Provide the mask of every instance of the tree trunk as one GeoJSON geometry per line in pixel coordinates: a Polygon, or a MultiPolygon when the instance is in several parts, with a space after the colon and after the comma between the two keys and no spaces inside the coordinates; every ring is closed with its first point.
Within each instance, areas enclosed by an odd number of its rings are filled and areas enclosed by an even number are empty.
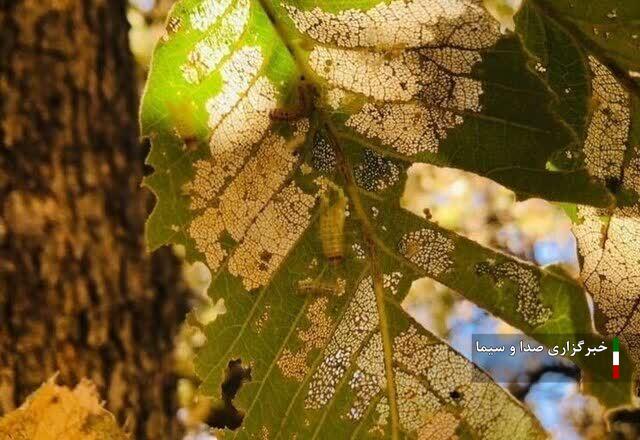
{"type": "Polygon", "coordinates": [[[59,382],[72,385],[84,376],[96,382],[111,411],[131,428],[135,438],[177,438],[171,355],[172,338],[185,314],[185,296],[176,261],[167,249],[148,257],[143,244],[144,222],[151,204],[151,194],[140,188],[145,150],[137,141],[137,88],[132,57],[129,50],[125,0],[0,0],[0,415],[12,409],[45,380],[59,371],[59,382]]]}

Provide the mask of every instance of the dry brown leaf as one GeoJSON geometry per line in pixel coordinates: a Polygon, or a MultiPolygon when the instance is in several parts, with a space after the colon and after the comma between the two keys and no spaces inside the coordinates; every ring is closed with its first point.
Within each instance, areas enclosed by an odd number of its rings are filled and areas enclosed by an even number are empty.
{"type": "Polygon", "coordinates": [[[83,380],[73,389],[56,385],[54,377],[44,384],[28,398],[22,406],[8,414],[0,420],[0,440],[103,440],[110,439],[124,440],[129,438],[118,426],[113,415],[103,408],[99,400],[99,395],[93,383],[88,380],[83,380]]]}

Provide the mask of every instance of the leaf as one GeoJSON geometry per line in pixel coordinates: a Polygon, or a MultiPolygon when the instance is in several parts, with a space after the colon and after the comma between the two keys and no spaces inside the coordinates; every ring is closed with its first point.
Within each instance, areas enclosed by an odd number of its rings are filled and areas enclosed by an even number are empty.
{"type": "Polygon", "coordinates": [[[640,84],[634,80],[632,72],[640,72],[640,57],[638,53],[640,46],[640,4],[636,1],[610,0],[583,0],[577,3],[571,0],[528,0],[533,4],[579,39],[583,45],[610,69],[615,70],[618,75],[625,78],[626,85],[640,91],[640,84]]]}
{"type": "Polygon", "coordinates": [[[30,396],[21,407],[9,413],[0,419],[0,438],[14,440],[28,439],[47,440],[57,440],[63,438],[67,440],[125,440],[129,438],[119,428],[112,414],[105,410],[99,402],[99,396],[93,384],[87,380],[83,380],[72,390],[66,387],[56,386],[54,378],[44,384],[30,396]]]}
{"type": "MultiPolygon", "coordinates": [[[[385,244],[402,237],[398,250],[401,255],[408,259],[416,277],[428,276],[463,294],[466,298],[550,347],[565,342],[567,335],[581,335],[596,346],[602,338],[593,331],[588,304],[581,286],[551,270],[542,269],[497,252],[485,248],[470,240],[413,216],[393,205],[383,208],[371,208],[380,212],[377,219],[382,226],[377,230],[381,248],[391,251],[385,244]],[[440,252],[444,242],[448,243],[454,250],[447,258],[448,270],[442,270],[442,260],[430,257],[440,252]]],[[[630,385],[631,371],[623,370],[624,378],[619,382],[610,382],[610,359],[602,358],[583,362],[575,358],[587,379],[582,384],[606,406],[611,407],[629,402],[631,394],[630,385]]],[[[628,356],[623,351],[620,362],[628,362],[628,356]]],[[[411,274],[410,269],[403,264],[401,272],[411,274]]]]}
{"type": "Polygon", "coordinates": [[[555,161],[554,166],[568,168],[584,167],[581,150],[584,142],[584,136],[590,115],[590,76],[587,57],[578,43],[567,31],[536,8],[531,0],[522,6],[515,19],[517,26],[516,31],[521,38],[533,59],[530,63],[532,68],[547,84],[554,97],[552,108],[571,133],[573,148],[568,150],[572,155],[559,155],[553,158],[555,161]]]}
{"type": "MultiPolygon", "coordinates": [[[[619,336],[628,347],[637,373],[640,365],[640,342],[637,337],[640,332],[640,255],[640,201],[634,196],[629,202],[610,209],[600,209],[579,205],[578,212],[581,221],[573,227],[577,240],[582,263],[581,277],[587,290],[594,299],[596,327],[604,334],[619,336]]],[[[638,111],[639,99],[624,89],[608,69],[592,57],[590,63],[593,75],[592,86],[597,104],[588,128],[584,149],[587,165],[592,172],[616,187],[623,194],[629,190],[636,191],[640,188],[640,119],[638,111]]]]}
{"type": "Polygon", "coordinates": [[[640,9],[635,3],[606,1],[592,2],[579,8],[568,8],[565,2],[547,2],[543,0],[531,0],[519,15],[519,31],[540,61],[549,67],[546,80],[560,94],[563,87],[571,87],[571,102],[561,102],[557,111],[573,129],[581,148],[576,154],[590,173],[606,183],[618,199],[617,205],[606,209],[583,206],[577,206],[577,220],[573,227],[577,240],[581,264],[581,279],[594,300],[596,328],[603,334],[620,337],[627,346],[633,363],[626,363],[620,368],[637,371],[640,364],[640,343],[637,336],[640,331],[640,274],[636,266],[640,259],[640,202],[636,193],[640,187],[640,135],[637,91],[622,68],[640,65],[637,49],[631,50],[634,40],[628,36],[640,31],[640,9]],[[587,56],[579,45],[580,41],[595,54],[587,56]],[[602,38],[602,33],[609,33],[608,38],[602,38]]]}
{"type": "MultiPolygon", "coordinates": [[[[214,394],[220,387],[220,372],[229,358],[250,361],[252,381],[244,385],[234,403],[246,411],[241,437],[265,431],[272,437],[290,438],[295,434],[306,437],[334,435],[338,438],[359,437],[379,430],[389,436],[394,423],[399,423],[405,433],[426,430],[443,418],[461,433],[467,432],[475,436],[498,437],[511,430],[509,421],[524,418],[513,434],[518,438],[535,438],[540,429],[513,400],[463,358],[413,322],[397,303],[412,281],[396,272],[377,280],[371,278],[372,269],[366,260],[351,257],[350,267],[358,270],[356,276],[345,280],[344,289],[325,296],[295,294],[297,287],[289,272],[279,275],[273,280],[273,287],[265,290],[258,298],[225,297],[231,304],[230,309],[237,310],[246,305],[254,310],[249,316],[224,315],[207,330],[208,337],[218,342],[207,346],[198,359],[199,372],[205,380],[203,387],[214,394]],[[391,370],[398,402],[390,403],[384,382],[391,370]],[[385,369],[387,351],[384,347],[386,338],[391,339],[394,348],[391,369],[385,369]],[[494,422],[487,411],[494,411],[499,420],[494,422]],[[483,417],[471,418],[471,411],[477,411],[483,417]],[[383,294],[382,304],[376,297],[383,294]],[[392,407],[397,406],[395,417],[392,407]]],[[[304,270],[306,261],[295,253],[285,264],[292,271],[304,270]]]]}
{"type": "MultiPolygon", "coordinates": [[[[210,296],[223,299],[227,312],[206,327],[208,342],[198,356],[197,369],[207,394],[219,396],[232,420],[220,423],[230,428],[244,412],[244,421],[235,436],[301,437],[357,437],[379,433],[392,438],[420,435],[431,439],[435,425],[449,427],[438,434],[493,438],[536,438],[546,436],[537,422],[505,392],[453,350],[413,322],[399,306],[413,280],[427,275],[463,293],[481,306],[548,343],[558,343],[559,333],[587,333],[595,340],[584,292],[569,280],[482,247],[400,209],[399,202],[408,166],[421,159],[483,173],[526,194],[609,207],[614,199],[607,189],[581,169],[549,171],[546,164],[557,151],[566,148],[572,136],[551,109],[551,91],[527,66],[528,56],[517,37],[500,38],[497,25],[476,1],[354,2],[353,10],[332,2],[204,1],[183,0],[174,6],[163,41],[157,47],[141,110],[142,131],[153,143],[148,161],[156,171],[144,182],[159,196],[146,233],[151,249],[173,241],[185,245],[189,259],[204,261],[213,273],[210,296]]],[[[593,381],[593,392],[609,407],[630,402],[628,376],[619,383],[593,381]]],[[[584,367],[592,378],[609,377],[609,364],[600,360],[584,367]]]]}

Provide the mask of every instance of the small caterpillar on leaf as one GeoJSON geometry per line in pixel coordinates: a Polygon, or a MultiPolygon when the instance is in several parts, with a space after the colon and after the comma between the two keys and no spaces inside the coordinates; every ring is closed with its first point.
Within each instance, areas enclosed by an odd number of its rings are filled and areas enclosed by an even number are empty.
{"type": "Polygon", "coordinates": [[[298,292],[305,294],[313,294],[336,295],[340,293],[340,286],[336,283],[306,279],[298,282],[298,292]]]}
{"type": "Polygon", "coordinates": [[[319,234],[322,246],[324,256],[331,261],[341,261],[344,257],[344,228],[346,216],[347,200],[341,188],[337,187],[332,187],[330,197],[326,193],[321,195],[320,204],[321,213],[319,221],[319,234]]]}
{"type": "Polygon", "coordinates": [[[294,121],[309,116],[313,111],[315,107],[315,99],[317,95],[317,91],[313,85],[308,83],[302,78],[301,82],[298,87],[298,102],[296,106],[290,109],[277,108],[272,110],[269,115],[272,120],[279,121],[294,121]]]}

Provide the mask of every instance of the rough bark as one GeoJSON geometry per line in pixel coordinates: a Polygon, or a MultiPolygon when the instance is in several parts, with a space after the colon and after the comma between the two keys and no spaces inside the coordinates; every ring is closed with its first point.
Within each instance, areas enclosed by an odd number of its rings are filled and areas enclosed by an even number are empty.
{"type": "Polygon", "coordinates": [[[109,409],[132,429],[135,438],[175,438],[174,378],[171,373],[172,338],[184,316],[185,298],[177,264],[167,249],[151,257],[146,254],[143,241],[144,221],[149,211],[151,194],[140,188],[145,152],[137,137],[137,93],[133,62],[128,45],[124,0],[0,0],[0,414],[10,410],[56,371],[61,383],[72,385],[85,376],[97,383],[109,409]]]}

